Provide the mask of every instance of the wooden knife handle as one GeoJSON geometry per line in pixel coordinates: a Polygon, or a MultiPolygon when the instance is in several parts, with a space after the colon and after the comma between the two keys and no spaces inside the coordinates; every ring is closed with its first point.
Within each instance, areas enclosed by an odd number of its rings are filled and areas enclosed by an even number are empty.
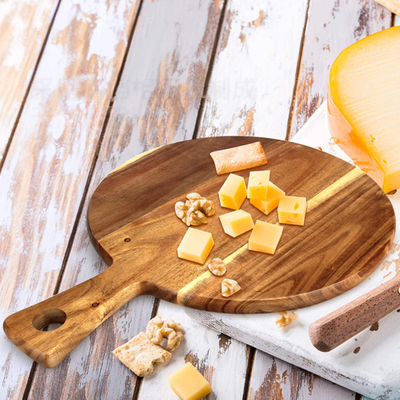
{"type": "Polygon", "coordinates": [[[319,350],[323,352],[328,352],[335,348],[368,327],[400,306],[400,295],[399,293],[400,281],[397,277],[392,279],[324,317],[312,323],[309,327],[309,334],[312,344],[319,350]]]}
{"type": "Polygon", "coordinates": [[[124,304],[131,299],[147,292],[147,284],[135,282],[124,282],[118,271],[118,267],[114,265],[95,277],[37,304],[9,316],[4,322],[3,327],[6,334],[13,343],[30,357],[46,367],[51,368],[60,363],[81,341],[124,304]],[[41,330],[52,323],[62,323],[59,328],[49,331],[41,330]]]}

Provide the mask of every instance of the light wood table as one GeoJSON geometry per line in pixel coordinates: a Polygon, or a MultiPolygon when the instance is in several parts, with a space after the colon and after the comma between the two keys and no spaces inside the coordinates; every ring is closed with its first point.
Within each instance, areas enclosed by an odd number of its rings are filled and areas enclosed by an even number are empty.
{"type": "MultiPolygon", "coordinates": [[[[91,195],[102,178],[115,167],[143,151],[172,142],[214,135],[250,135],[290,139],[325,99],[329,67],[341,50],[360,38],[393,25],[396,21],[389,12],[371,0],[206,0],[21,0],[0,2],[0,319],[100,273],[106,267],[90,244],[86,228],[86,210],[91,195]]],[[[144,296],[131,301],[80,344],[62,364],[50,370],[35,364],[0,334],[0,399],[177,399],[166,387],[166,377],[161,368],[149,379],[139,379],[113,357],[110,351],[144,329],[152,315],[173,316],[187,328],[186,342],[173,357],[170,367],[190,361],[210,380],[214,391],[209,399],[235,400],[248,399],[360,399],[358,395],[204,327],[191,320],[180,307],[144,296]]]]}

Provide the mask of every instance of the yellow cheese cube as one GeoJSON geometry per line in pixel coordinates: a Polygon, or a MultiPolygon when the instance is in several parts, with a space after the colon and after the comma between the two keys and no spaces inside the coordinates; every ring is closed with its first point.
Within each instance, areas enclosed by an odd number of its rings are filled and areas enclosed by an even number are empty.
{"type": "Polygon", "coordinates": [[[254,228],[254,223],[252,218],[249,213],[242,210],[238,210],[219,216],[220,220],[225,233],[233,237],[236,237],[254,228]]]}
{"type": "Polygon", "coordinates": [[[306,198],[302,197],[289,196],[285,196],[280,199],[278,209],[279,223],[298,225],[304,225],[306,210],[306,198]]]}
{"type": "Polygon", "coordinates": [[[169,383],[171,388],[175,393],[181,400],[199,400],[211,393],[212,389],[209,383],[193,365],[189,362],[169,376],[169,383]]]}
{"type": "Polygon", "coordinates": [[[252,199],[265,200],[267,197],[268,187],[270,176],[270,171],[251,171],[249,175],[248,190],[248,198],[252,199]]]}
{"type": "Polygon", "coordinates": [[[178,257],[186,260],[195,262],[203,265],[214,245],[212,234],[208,232],[197,229],[192,228],[188,228],[188,229],[179,246],[177,250],[178,252],[178,257]]]}
{"type": "Polygon", "coordinates": [[[234,174],[230,174],[218,192],[221,206],[226,208],[230,208],[236,210],[240,208],[247,195],[247,192],[244,178],[238,175],[234,174]]]}
{"type": "Polygon", "coordinates": [[[283,229],[281,226],[257,220],[254,228],[249,239],[249,250],[270,254],[274,254],[282,235],[283,229]]]}
{"type": "Polygon", "coordinates": [[[267,196],[266,200],[250,199],[250,203],[267,215],[276,208],[278,207],[280,200],[285,194],[285,192],[271,182],[269,182],[268,187],[267,196]]]}

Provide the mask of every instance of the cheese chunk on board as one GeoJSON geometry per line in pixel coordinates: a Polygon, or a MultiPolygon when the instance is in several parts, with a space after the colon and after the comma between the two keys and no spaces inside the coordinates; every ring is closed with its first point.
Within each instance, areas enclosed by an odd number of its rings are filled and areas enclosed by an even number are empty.
{"type": "Polygon", "coordinates": [[[352,158],[356,165],[371,176],[382,188],[387,193],[400,187],[400,27],[393,27],[362,39],[344,50],[332,65],[329,78],[328,97],[328,116],[329,128],[334,141],[352,158]]]}
{"type": "Polygon", "coordinates": [[[214,245],[212,234],[208,232],[193,228],[188,228],[188,229],[179,246],[177,250],[178,252],[178,257],[186,260],[195,262],[203,265],[214,245]]]}
{"type": "Polygon", "coordinates": [[[270,175],[270,171],[251,171],[249,175],[248,188],[248,198],[252,199],[265,200],[267,197],[270,175]]]}
{"type": "Polygon", "coordinates": [[[302,197],[290,196],[285,196],[280,199],[278,210],[279,223],[297,225],[304,226],[307,205],[306,198],[302,197]]]}
{"type": "Polygon", "coordinates": [[[212,389],[209,383],[195,367],[189,362],[169,376],[170,387],[181,400],[199,400],[211,393],[212,389]]]}
{"type": "Polygon", "coordinates": [[[274,254],[282,235],[283,227],[278,225],[273,224],[257,220],[254,228],[249,239],[249,250],[254,251],[261,252],[269,254],[274,254]]]}
{"type": "Polygon", "coordinates": [[[221,206],[227,208],[238,210],[241,206],[247,196],[247,191],[244,178],[241,176],[234,174],[230,174],[218,192],[221,206]]]}
{"type": "Polygon", "coordinates": [[[251,214],[245,211],[241,210],[237,210],[226,214],[224,214],[219,217],[224,231],[227,234],[233,237],[236,237],[254,228],[254,223],[251,214]]]}
{"type": "Polygon", "coordinates": [[[268,185],[267,197],[265,200],[251,199],[250,197],[250,203],[261,211],[267,215],[272,211],[278,207],[281,197],[285,196],[285,192],[270,181],[268,185]]]}

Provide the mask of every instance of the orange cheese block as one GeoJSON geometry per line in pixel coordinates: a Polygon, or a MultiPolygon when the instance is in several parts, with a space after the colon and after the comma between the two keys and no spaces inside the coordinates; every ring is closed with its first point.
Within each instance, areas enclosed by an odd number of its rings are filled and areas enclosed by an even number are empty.
{"type": "Polygon", "coordinates": [[[328,118],[331,135],[338,144],[353,160],[355,164],[377,181],[386,193],[400,187],[400,27],[393,27],[362,39],[344,50],[332,65],[329,78],[328,97],[328,118]]]}

